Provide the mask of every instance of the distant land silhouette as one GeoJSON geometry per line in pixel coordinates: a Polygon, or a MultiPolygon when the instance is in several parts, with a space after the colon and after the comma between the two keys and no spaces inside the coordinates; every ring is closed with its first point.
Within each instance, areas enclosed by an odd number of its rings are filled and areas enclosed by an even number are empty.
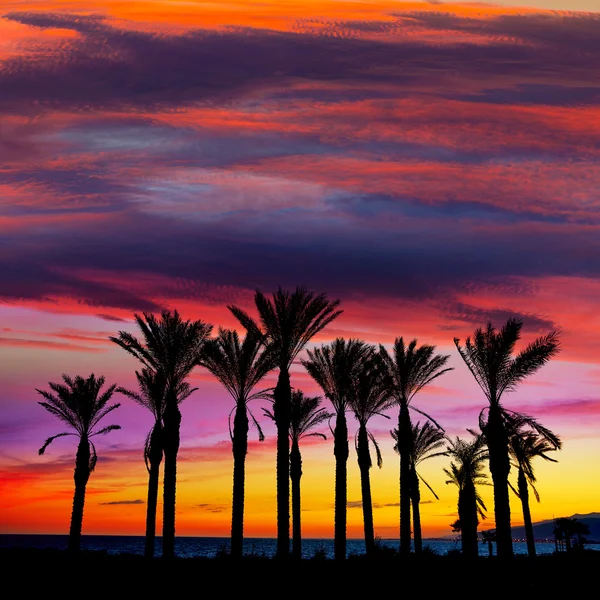
{"type": "MultiPolygon", "coordinates": [[[[586,514],[574,514],[568,518],[576,518],[579,522],[588,526],[590,534],[584,537],[590,543],[600,543],[600,511],[586,514]]],[[[546,539],[553,540],[554,536],[553,532],[555,523],[555,519],[560,517],[533,523],[534,536],[536,540],[541,540],[546,539]]],[[[524,526],[512,526],[511,529],[513,539],[525,539],[525,530],[524,526]]],[[[487,529],[484,524],[478,529],[479,534],[487,529]]],[[[456,537],[454,533],[453,535],[444,536],[444,540],[456,537]]]]}
{"type": "MultiPolygon", "coordinates": [[[[588,542],[595,542],[600,541],[600,512],[596,512],[585,514],[575,514],[568,518],[575,518],[581,523],[587,525],[590,533],[584,536],[588,542]]],[[[538,522],[533,524],[534,535],[535,539],[554,539],[553,531],[554,527],[555,519],[551,519],[538,522]]],[[[513,538],[525,538],[525,530],[523,526],[514,526],[511,528],[513,538]]]]}

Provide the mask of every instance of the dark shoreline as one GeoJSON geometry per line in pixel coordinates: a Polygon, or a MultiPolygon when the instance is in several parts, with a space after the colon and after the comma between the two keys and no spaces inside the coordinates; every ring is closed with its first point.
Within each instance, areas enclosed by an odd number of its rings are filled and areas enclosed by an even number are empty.
{"type": "Polygon", "coordinates": [[[595,587],[597,574],[600,567],[600,552],[591,550],[576,553],[547,555],[531,558],[519,555],[511,560],[502,560],[495,557],[479,557],[475,559],[463,559],[460,555],[446,556],[433,555],[402,558],[391,556],[371,558],[355,556],[342,561],[320,558],[304,559],[296,561],[247,555],[238,561],[226,556],[210,558],[205,557],[145,560],[141,555],[125,554],[112,554],[102,551],[83,551],[75,557],[63,550],[15,547],[0,549],[0,562],[3,572],[9,577],[17,573],[25,574],[24,584],[30,589],[38,587],[48,593],[51,581],[56,578],[69,586],[68,580],[82,581],[89,577],[88,583],[95,592],[114,593],[124,586],[136,590],[143,588],[148,592],[169,591],[170,586],[195,589],[200,593],[215,585],[229,591],[268,588],[282,577],[286,580],[286,596],[296,597],[295,591],[310,595],[311,588],[320,595],[325,589],[354,596],[359,590],[373,592],[395,589],[400,593],[413,591],[405,585],[423,587],[414,591],[420,595],[438,592],[469,597],[484,596],[495,597],[499,592],[525,598],[531,594],[555,594],[559,591],[580,595],[595,587]]]}

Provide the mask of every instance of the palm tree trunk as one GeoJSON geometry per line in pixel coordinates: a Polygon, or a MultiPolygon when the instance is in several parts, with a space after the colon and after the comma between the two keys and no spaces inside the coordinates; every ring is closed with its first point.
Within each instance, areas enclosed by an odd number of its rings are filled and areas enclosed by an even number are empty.
{"type": "Polygon", "coordinates": [[[231,557],[240,559],[243,555],[245,480],[245,462],[247,453],[249,424],[245,402],[240,402],[237,407],[234,419],[232,447],[234,464],[233,475],[232,513],[231,532],[231,557]]]}
{"type": "Polygon", "coordinates": [[[528,552],[528,556],[532,557],[536,556],[536,551],[533,528],[529,502],[528,482],[522,469],[519,469],[518,478],[518,490],[522,506],[526,539],[528,552]]]}
{"type": "Polygon", "coordinates": [[[357,448],[357,455],[361,481],[362,504],[366,555],[368,557],[372,555],[375,549],[373,514],[370,479],[370,470],[372,463],[370,454],[367,430],[364,424],[361,424],[358,431],[357,448]]]}
{"type": "Polygon", "coordinates": [[[347,462],[349,454],[348,439],[348,432],[345,412],[343,409],[338,411],[336,418],[336,423],[334,433],[335,478],[334,521],[334,560],[346,560],[346,532],[347,510],[347,462]]]}
{"type": "Polygon", "coordinates": [[[477,531],[478,523],[476,493],[473,481],[467,480],[459,491],[458,509],[461,526],[461,537],[462,555],[466,558],[476,558],[478,555],[478,546],[477,531]]]}
{"type": "Polygon", "coordinates": [[[74,493],[70,526],[68,549],[70,553],[78,553],[80,549],[83,517],[85,499],[86,487],[90,474],[90,450],[88,438],[83,436],[80,440],[76,456],[76,463],[74,473],[74,482],[75,486],[74,493]]]}
{"type": "Polygon", "coordinates": [[[154,558],[156,531],[156,519],[159,483],[160,466],[163,458],[162,435],[162,425],[159,419],[155,424],[151,436],[148,454],[149,470],[147,503],[146,528],[144,555],[146,559],[150,559],[154,558]]]}
{"type": "Polygon", "coordinates": [[[413,464],[411,471],[411,496],[413,515],[414,547],[416,556],[422,554],[422,537],[420,515],[420,493],[418,477],[413,464]]]}
{"type": "Polygon", "coordinates": [[[497,554],[499,558],[513,558],[513,553],[509,493],[508,478],[510,467],[508,444],[508,438],[498,403],[492,403],[490,407],[488,421],[484,432],[487,442],[489,453],[489,468],[492,476],[493,484],[494,508],[496,527],[497,554]]]}
{"type": "Polygon", "coordinates": [[[412,439],[412,430],[408,406],[406,402],[402,402],[400,406],[398,428],[398,446],[400,457],[400,555],[405,556],[409,555],[411,551],[411,497],[410,493],[411,481],[411,461],[412,439]]]}
{"type": "Polygon", "coordinates": [[[175,521],[177,466],[177,457],[180,441],[180,432],[181,414],[174,398],[170,401],[168,396],[163,419],[163,435],[165,463],[164,468],[163,513],[163,547],[162,556],[166,559],[171,559],[175,557],[175,521]]]}
{"type": "Polygon", "coordinates": [[[290,453],[290,473],[291,485],[292,507],[292,557],[295,559],[302,559],[301,515],[301,491],[302,461],[298,441],[293,440],[290,453]]]}
{"type": "Polygon", "coordinates": [[[280,368],[276,386],[274,392],[274,402],[273,409],[277,431],[277,447],[276,470],[277,494],[277,542],[276,557],[280,559],[289,559],[290,500],[289,430],[291,415],[291,388],[289,372],[286,364],[280,368]]]}

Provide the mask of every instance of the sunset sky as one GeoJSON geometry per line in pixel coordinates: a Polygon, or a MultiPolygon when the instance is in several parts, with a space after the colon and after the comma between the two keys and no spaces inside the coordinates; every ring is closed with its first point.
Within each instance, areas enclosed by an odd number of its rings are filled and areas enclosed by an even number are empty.
{"type": "MultiPolygon", "coordinates": [[[[555,329],[561,332],[561,353],[504,400],[506,406],[538,418],[564,441],[556,462],[535,463],[541,504],[532,497],[533,521],[600,511],[600,5],[598,0],[499,0],[496,4],[476,3],[311,0],[246,2],[92,1],[0,1],[0,533],[69,533],[76,438],[59,438],[39,457],[38,450],[46,438],[66,429],[37,403],[43,398],[35,391],[68,375],[104,375],[107,382],[135,389],[136,360],[108,339],[122,330],[137,333],[132,314],[177,308],[183,317],[226,327],[239,326],[225,305],[234,304],[255,315],[253,293],[303,285],[340,302],[344,313],[312,342],[318,346],[342,335],[389,347],[397,336],[435,345],[454,369],[415,397],[414,406],[432,415],[451,437],[468,437],[487,401],[453,345],[490,321],[499,329],[509,316],[523,319],[523,344],[555,329]]],[[[211,374],[197,367],[189,380],[198,390],[183,403],[177,491],[177,536],[229,536],[231,514],[232,459],[228,425],[233,400],[211,374]]],[[[105,420],[123,428],[95,439],[99,460],[87,487],[83,534],[144,534],[147,478],[142,449],[153,415],[118,393],[122,405],[105,420]]],[[[246,478],[245,536],[276,537],[275,430],[258,401],[250,406],[266,432],[264,443],[251,429],[246,478]]],[[[327,441],[312,437],[303,442],[303,536],[333,538],[334,464],[332,437],[326,424],[327,441]]],[[[399,531],[399,462],[389,431],[397,424],[397,410],[370,423],[383,452],[383,467],[371,471],[376,536],[394,539],[399,531]]],[[[423,462],[420,473],[440,498],[421,487],[424,537],[448,535],[457,516],[457,489],[445,483],[446,458],[423,462]]],[[[349,413],[348,538],[363,536],[359,472],[354,449],[355,418],[349,413]]],[[[299,363],[293,367],[292,386],[314,396],[321,392],[299,363]]],[[[489,513],[480,530],[494,527],[491,487],[481,489],[489,513]]],[[[519,500],[511,496],[512,525],[523,524],[519,500]]],[[[274,385],[276,371],[263,384],[274,385]]]]}

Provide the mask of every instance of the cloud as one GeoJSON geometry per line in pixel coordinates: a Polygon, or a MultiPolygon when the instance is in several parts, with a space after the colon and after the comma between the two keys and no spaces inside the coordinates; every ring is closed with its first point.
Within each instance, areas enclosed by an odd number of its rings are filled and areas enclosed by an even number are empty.
{"type": "Polygon", "coordinates": [[[212,513],[220,513],[225,511],[230,510],[230,506],[225,504],[217,504],[204,503],[196,505],[204,511],[212,513]]]}
{"type": "Polygon", "coordinates": [[[134,500],[123,500],[104,502],[99,503],[99,504],[104,506],[119,505],[142,505],[146,503],[142,500],[140,499],[136,499],[134,500]]]}

